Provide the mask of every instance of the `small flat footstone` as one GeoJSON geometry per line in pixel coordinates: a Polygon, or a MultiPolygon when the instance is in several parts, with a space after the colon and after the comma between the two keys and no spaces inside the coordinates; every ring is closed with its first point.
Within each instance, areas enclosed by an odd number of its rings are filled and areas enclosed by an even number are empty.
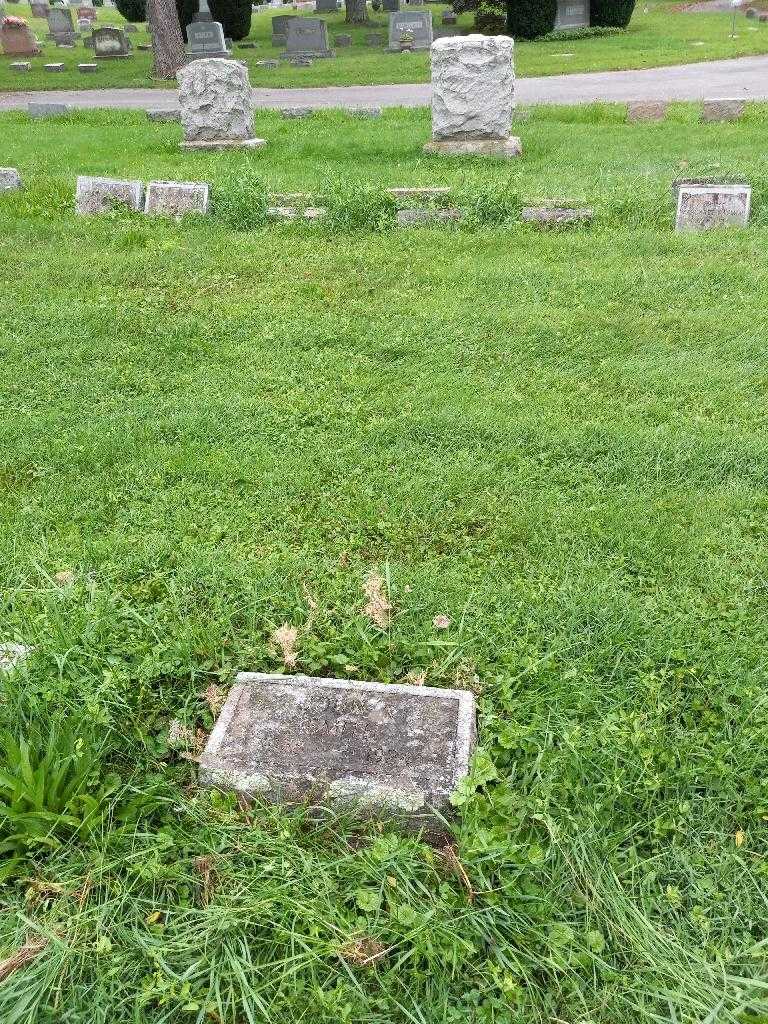
{"type": "Polygon", "coordinates": [[[79,63],[78,66],[78,71],[83,74],[92,73],[96,73],[99,69],[99,65],[95,63],[79,63]]]}
{"type": "Polygon", "coordinates": [[[266,210],[266,214],[268,218],[276,220],[290,221],[295,220],[301,217],[306,220],[320,220],[327,216],[327,209],[322,207],[307,207],[302,209],[292,206],[269,206],[266,210]]]}
{"type": "Polygon", "coordinates": [[[249,138],[251,139],[219,140],[183,141],[179,146],[184,150],[215,150],[238,149],[255,149],[262,148],[267,145],[266,140],[257,138],[249,138]]]}
{"type": "Polygon", "coordinates": [[[181,113],[180,108],[172,108],[170,109],[151,109],[147,110],[147,116],[149,120],[154,122],[171,121],[179,122],[181,118],[181,113]]]}
{"type": "Polygon", "coordinates": [[[12,70],[21,73],[23,73],[31,71],[31,62],[13,62],[8,66],[12,70]]]}
{"type": "Polygon", "coordinates": [[[133,211],[139,211],[143,208],[144,189],[142,180],[131,180],[113,179],[104,177],[78,176],[77,183],[75,205],[76,213],[86,215],[107,213],[121,206],[133,211]]]}
{"type": "Polygon", "coordinates": [[[48,63],[43,65],[43,70],[47,72],[55,73],[59,72],[63,72],[65,65],[62,63],[48,63]]]}
{"type": "Polygon", "coordinates": [[[659,122],[664,120],[666,116],[668,104],[664,101],[635,101],[628,103],[627,113],[629,122],[659,122]]]}
{"type": "Polygon", "coordinates": [[[590,208],[568,207],[540,206],[536,207],[526,207],[521,212],[521,221],[528,223],[533,223],[543,227],[555,227],[559,226],[590,223],[594,217],[594,211],[590,208]]]}
{"type": "Polygon", "coordinates": [[[681,185],[678,191],[676,223],[676,231],[698,231],[724,227],[745,227],[749,221],[751,202],[751,187],[746,185],[681,185]]]}
{"type": "Polygon", "coordinates": [[[461,210],[454,208],[439,209],[410,208],[397,210],[396,223],[398,227],[424,226],[457,222],[461,220],[462,214],[461,210]]]}
{"type": "Polygon", "coordinates": [[[369,106],[367,107],[358,107],[348,108],[347,113],[354,117],[367,118],[375,119],[382,116],[382,107],[369,106]]]}
{"type": "Polygon", "coordinates": [[[190,213],[205,214],[208,208],[209,194],[209,184],[202,182],[150,181],[146,187],[145,213],[179,218],[190,213]]]}
{"type": "Polygon", "coordinates": [[[739,120],[743,114],[745,109],[745,100],[738,98],[736,99],[719,99],[705,100],[702,107],[702,120],[705,122],[713,122],[732,121],[739,120]]]}
{"type": "Polygon", "coordinates": [[[426,143],[424,147],[424,152],[430,154],[452,156],[487,156],[507,158],[516,158],[522,156],[522,144],[519,138],[511,136],[505,139],[434,139],[426,143]]]}
{"type": "Polygon", "coordinates": [[[367,815],[403,816],[415,823],[428,822],[432,811],[450,814],[450,797],[469,770],[475,739],[475,699],[469,691],[242,672],[228,697],[200,759],[200,784],[230,790],[276,802],[306,802],[355,807],[367,815]]]}
{"type": "Polygon", "coordinates": [[[19,189],[21,186],[21,177],[19,171],[15,168],[0,168],[0,192],[5,191],[19,189]]]}
{"type": "Polygon", "coordinates": [[[314,112],[315,112],[313,108],[307,107],[296,106],[294,107],[286,107],[280,108],[280,113],[283,118],[292,119],[307,118],[313,116],[314,112]]]}
{"type": "Polygon", "coordinates": [[[36,101],[28,103],[27,110],[29,118],[42,118],[55,117],[67,115],[71,111],[71,107],[64,103],[36,101]]]}
{"type": "Polygon", "coordinates": [[[437,186],[433,187],[395,187],[387,188],[387,193],[393,197],[396,202],[412,199],[419,199],[428,200],[450,194],[451,190],[451,186],[437,186]]]}

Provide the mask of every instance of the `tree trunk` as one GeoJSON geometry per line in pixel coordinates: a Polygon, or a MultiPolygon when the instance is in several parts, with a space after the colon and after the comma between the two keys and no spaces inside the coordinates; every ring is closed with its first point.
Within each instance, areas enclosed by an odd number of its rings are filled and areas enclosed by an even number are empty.
{"type": "Polygon", "coordinates": [[[174,79],[178,69],[186,63],[184,43],[175,0],[147,0],[147,20],[152,41],[153,59],[153,74],[155,78],[169,80],[174,79]]]}
{"type": "Polygon", "coordinates": [[[360,25],[369,23],[368,11],[367,7],[366,0],[345,0],[345,6],[346,12],[345,19],[346,23],[360,25]]]}

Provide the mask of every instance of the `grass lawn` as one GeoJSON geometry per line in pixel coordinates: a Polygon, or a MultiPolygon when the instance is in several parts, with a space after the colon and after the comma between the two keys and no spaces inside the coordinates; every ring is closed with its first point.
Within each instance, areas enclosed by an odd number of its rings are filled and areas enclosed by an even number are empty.
{"type": "MultiPolygon", "coordinates": [[[[576,72],[651,67],[763,53],[768,52],[768,25],[737,17],[737,38],[730,38],[731,16],[727,13],[695,15],[679,12],[680,4],[662,0],[649,0],[648,4],[639,3],[626,35],[557,42],[520,42],[516,48],[516,69],[522,77],[576,72]]],[[[235,55],[249,64],[252,84],[257,87],[313,86],[418,82],[429,80],[429,57],[427,53],[393,54],[366,45],[365,38],[370,31],[387,32],[387,15],[371,13],[371,26],[351,29],[344,24],[344,13],[326,16],[331,40],[335,34],[352,31],[353,46],[339,49],[336,59],[315,61],[310,68],[296,68],[286,64],[273,71],[255,66],[257,60],[276,58],[281,50],[271,46],[271,17],[277,12],[271,8],[266,14],[253,14],[250,40],[257,43],[255,50],[235,48],[235,55]]],[[[98,74],[81,75],[76,64],[93,60],[92,52],[79,44],[73,51],[44,44],[42,55],[32,59],[33,71],[22,75],[7,69],[13,58],[0,58],[0,90],[150,86],[167,87],[171,83],[151,81],[151,54],[136,51],[132,60],[102,61],[98,74]],[[53,74],[42,71],[45,62],[64,62],[65,72],[53,74]]],[[[116,10],[100,10],[100,24],[121,23],[122,19],[116,10]]],[[[44,19],[29,19],[42,43],[47,28],[44,19]]],[[[8,12],[29,17],[28,5],[9,3],[8,12]]],[[[439,26],[441,11],[450,5],[432,4],[433,22],[439,26]]],[[[460,16],[459,28],[471,32],[472,14],[460,16]]],[[[133,44],[150,41],[143,26],[132,38],[133,44]]]]}
{"type": "MultiPolygon", "coordinates": [[[[294,1021],[310,1024],[652,1024],[761,1024],[767,1019],[768,753],[766,340],[768,277],[768,107],[754,107],[741,125],[698,125],[693,108],[676,106],[667,124],[626,126],[619,108],[537,109],[519,128],[526,156],[514,163],[423,158],[428,112],[393,110],[371,123],[329,112],[299,122],[260,112],[257,129],[270,143],[261,153],[181,154],[178,124],[149,124],[138,114],[84,112],[46,123],[2,115],[3,164],[19,167],[27,188],[0,197],[2,383],[0,387],[0,638],[35,648],[22,671],[0,677],[0,724],[29,741],[31,806],[62,810],[45,772],[64,768],[101,810],[74,796],[66,817],[0,819],[0,961],[29,944],[0,980],[0,1020],[9,1024],[229,1024],[294,1021]],[[272,632],[284,622],[297,627],[300,672],[475,688],[480,702],[481,752],[459,809],[455,855],[343,818],[311,823],[302,811],[239,810],[230,799],[198,792],[190,752],[236,670],[281,668],[272,632]],[[215,212],[205,220],[168,223],[128,214],[76,219],[72,211],[76,173],[210,180],[215,212]],[[750,229],[675,236],[670,184],[677,175],[746,176],[756,188],[750,229]],[[451,184],[473,218],[466,227],[394,231],[383,186],[451,184]],[[511,217],[522,200],[560,195],[591,202],[594,226],[542,234],[511,217]],[[264,225],[259,218],[266,189],[321,191],[333,214],[326,225],[264,225]],[[395,612],[384,630],[365,618],[363,585],[371,572],[381,574],[395,612]],[[171,719],[187,728],[169,745],[171,719]]],[[[0,763],[0,802],[24,760],[6,739],[12,779],[0,763]]]]}

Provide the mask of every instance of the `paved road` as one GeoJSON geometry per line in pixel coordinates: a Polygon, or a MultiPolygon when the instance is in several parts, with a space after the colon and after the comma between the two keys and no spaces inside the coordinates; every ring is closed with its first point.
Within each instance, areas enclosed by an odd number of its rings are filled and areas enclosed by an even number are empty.
{"type": "MultiPolygon", "coordinates": [[[[619,102],[634,99],[694,100],[704,98],[739,97],[768,100],[768,55],[644,70],[607,72],[518,79],[517,98],[521,104],[555,103],[574,104],[598,101],[619,102]]],[[[394,106],[424,106],[430,103],[430,84],[310,88],[254,89],[255,105],[265,108],[298,105],[315,107],[394,106]]],[[[177,102],[175,89],[105,89],[0,93],[0,110],[25,107],[29,100],[58,100],[80,107],[108,107],[138,109],[175,107],[177,102]]]]}

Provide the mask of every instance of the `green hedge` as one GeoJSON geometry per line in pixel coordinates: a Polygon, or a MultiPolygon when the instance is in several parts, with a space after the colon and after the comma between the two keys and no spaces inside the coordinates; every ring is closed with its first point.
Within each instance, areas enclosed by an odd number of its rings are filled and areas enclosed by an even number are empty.
{"type": "Polygon", "coordinates": [[[636,0],[591,0],[591,14],[590,23],[594,26],[601,26],[623,28],[627,27],[634,11],[636,0]]]}
{"type": "MultiPolygon", "coordinates": [[[[209,0],[209,6],[213,19],[222,24],[225,36],[236,41],[246,38],[250,32],[251,22],[251,0],[209,0]]],[[[183,29],[194,20],[198,11],[198,0],[176,0],[177,8],[181,25],[183,29]]]]}
{"type": "Polygon", "coordinates": [[[116,7],[120,14],[130,23],[137,23],[146,21],[146,4],[145,0],[116,0],[116,7]]]}
{"type": "Polygon", "coordinates": [[[515,38],[532,39],[550,32],[554,29],[557,13],[557,0],[507,0],[507,28],[510,35],[515,38]]]}

